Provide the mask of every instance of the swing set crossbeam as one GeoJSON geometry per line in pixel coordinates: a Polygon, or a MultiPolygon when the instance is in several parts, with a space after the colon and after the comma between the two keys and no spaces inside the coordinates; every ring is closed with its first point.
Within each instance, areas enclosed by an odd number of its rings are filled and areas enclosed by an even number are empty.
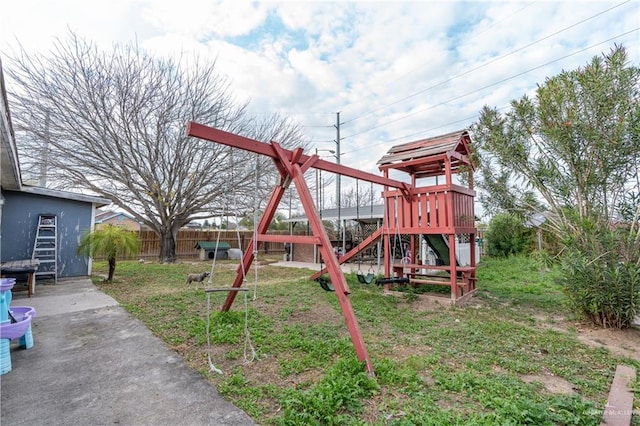
{"type": "MultiPolygon", "coordinates": [[[[284,159],[296,164],[301,165],[307,162],[310,158],[314,157],[318,158],[313,163],[311,167],[321,170],[389,187],[400,189],[408,195],[413,188],[410,184],[386,177],[366,172],[343,165],[321,159],[315,155],[308,156],[301,153],[294,157],[296,151],[292,151],[280,148],[284,159]]],[[[273,148],[273,144],[261,142],[221,130],[213,128],[194,122],[189,122],[187,128],[187,135],[255,153],[273,158],[275,160],[279,160],[279,156],[273,148]]]]}

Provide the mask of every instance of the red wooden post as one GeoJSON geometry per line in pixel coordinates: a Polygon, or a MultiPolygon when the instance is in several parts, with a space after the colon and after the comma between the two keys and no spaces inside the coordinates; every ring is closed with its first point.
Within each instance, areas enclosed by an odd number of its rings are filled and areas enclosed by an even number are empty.
{"type": "MultiPolygon", "coordinates": [[[[348,297],[350,290],[337,260],[333,253],[331,243],[314,204],[312,195],[304,178],[303,168],[309,167],[306,162],[302,167],[296,163],[284,164],[291,175],[296,187],[311,228],[314,235],[320,239],[318,246],[321,254],[326,263],[331,282],[335,289],[335,293],[338,298],[356,353],[358,360],[366,363],[366,370],[369,374],[374,372],[373,366],[369,357],[359,326],[348,297]]],[[[275,151],[282,155],[282,149],[274,143],[275,151]]],[[[284,163],[284,158],[280,158],[284,163]]],[[[310,161],[314,161],[313,156],[310,161]]]]}
{"type": "Polygon", "coordinates": [[[456,259],[456,252],[455,248],[456,244],[456,238],[455,234],[450,233],[448,236],[449,245],[450,267],[450,272],[451,276],[450,280],[451,286],[451,299],[454,304],[458,296],[457,276],[456,259]]]}
{"type": "MultiPolygon", "coordinates": [[[[385,273],[385,277],[392,277],[392,269],[390,264],[392,260],[390,257],[390,240],[391,218],[391,213],[392,205],[390,202],[391,198],[388,195],[389,186],[384,186],[383,190],[384,202],[384,209],[383,226],[386,232],[383,232],[383,241],[385,273]]],[[[384,169],[384,178],[388,178],[389,174],[388,170],[384,169]]],[[[386,284],[384,286],[385,291],[390,290],[390,285],[386,284]]]]}

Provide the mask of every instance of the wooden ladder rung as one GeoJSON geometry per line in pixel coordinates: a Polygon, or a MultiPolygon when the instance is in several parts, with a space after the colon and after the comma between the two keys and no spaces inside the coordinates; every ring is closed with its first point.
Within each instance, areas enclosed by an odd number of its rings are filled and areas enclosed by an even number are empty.
{"type": "Polygon", "coordinates": [[[443,281],[437,280],[417,279],[410,279],[410,283],[415,284],[422,284],[437,285],[450,286],[452,282],[441,280],[443,281]]]}
{"type": "Polygon", "coordinates": [[[248,291],[249,289],[245,287],[223,287],[219,288],[205,288],[205,292],[210,293],[208,292],[212,292],[237,291],[248,291]]]}
{"type": "MultiPolygon", "coordinates": [[[[443,281],[437,280],[417,279],[413,278],[415,279],[410,279],[410,283],[412,284],[431,285],[451,286],[451,282],[442,280],[443,281]]],[[[468,290],[469,284],[465,282],[459,282],[458,281],[457,286],[466,290],[468,290]]]]}

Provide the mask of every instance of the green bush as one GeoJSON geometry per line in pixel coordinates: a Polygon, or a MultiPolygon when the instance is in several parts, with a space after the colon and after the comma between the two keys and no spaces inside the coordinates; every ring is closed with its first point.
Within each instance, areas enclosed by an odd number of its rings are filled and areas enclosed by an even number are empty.
{"type": "Polygon", "coordinates": [[[640,241],[637,230],[621,227],[610,229],[585,221],[573,233],[569,233],[566,242],[566,248],[562,256],[562,281],[570,301],[576,311],[584,315],[595,324],[602,327],[624,328],[629,327],[640,312],[640,241]]]}
{"type": "Polygon", "coordinates": [[[77,250],[77,254],[91,257],[102,256],[106,257],[109,264],[109,271],[106,281],[112,282],[116,266],[116,261],[118,257],[126,257],[139,252],[140,242],[137,234],[123,227],[109,224],[93,231],[87,230],[82,236],[77,250]]]}
{"type": "Polygon", "coordinates": [[[531,247],[532,239],[532,230],[525,227],[523,221],[515,215],[507,213],[503,213],[495,216],[491,221],[485,236],[487,243],[487,252],[489,256],[498,257],[506,257],[512,255],[524,253],[531,247]]]}

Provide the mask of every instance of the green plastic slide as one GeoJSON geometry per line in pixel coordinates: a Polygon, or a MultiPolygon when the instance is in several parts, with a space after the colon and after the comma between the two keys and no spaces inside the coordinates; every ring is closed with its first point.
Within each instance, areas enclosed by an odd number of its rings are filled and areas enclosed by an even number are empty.
{"type": "MultiPolygon", "coordinates": [[[[430,247],[434,252],[442,261],[444,265],[449,265],[450,263],[449,246],[445,235],[441,234],[424,234],[424,237],[430,247]]],[[[459,266],[458,260],[456,258],[456,265],[459,266]]]]}

